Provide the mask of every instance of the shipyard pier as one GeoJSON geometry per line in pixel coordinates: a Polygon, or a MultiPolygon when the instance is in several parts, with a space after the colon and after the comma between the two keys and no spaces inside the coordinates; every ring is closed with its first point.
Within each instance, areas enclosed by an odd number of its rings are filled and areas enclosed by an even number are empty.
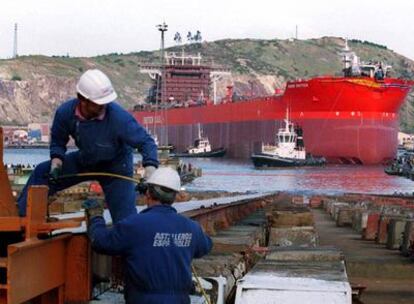
{"type": "MultiPolygon", "coordinates": [[[[248,161],[198,158],[191,161],[194,167],[202,168],[203,175],[184,187],[192,198],[173,204],[177,211],[199,222],[213,240],[213,251],[203,259],[193,261],[194,275],[200,278],[201,284],[194,282],[195,289],[190,298],[199,303],[251,303],[261,297],[274,301],[292,301],[297,304],[300,298],[320,304],[321,299],[334,299],[338,303],[409,303],[414,299],[413,282],[412,212],[413,208],[412,180],[386,175],[382,166],[329,165],[325,167],[257,170],[248,161]],[[210,192],[209,196],[197,198],[196,193],[210,192]],[[401,237],[401,231],[406,231],[406,237],[401,237]],[[210,302],[205,299],[202,289],[206,294],[210,302]]],[[[41,234],[49,228],[53,237],[37,241],[23,239],[8,230],[15,229],[13,216],[4,214],[2,235],[7,236],[8,250],[2,249],[3,269],[11,275],[3,278],[0,287],[4,287],[0,303],[20,303],[20,299],[43,297],[52,299],[50,303],[123,303],[120,261],[93,253],[87,245],[86,226],[80,224],[84,214],[78,201],[90,197],[91,193],[75,190],[50,204],[50,216],[61,220],[56,222],[38,224],[39,230],[30,233],[41,234]],[[29,248],[35,251],[56,242],[60,243],[62,254],[70,254],[61,262],[72,271],[65,276],[61,273],[60,287],[53,287],[56,281],[44,282],[44,289],[33,289],[30,294],[15,278],[20,276],[21,263],[26,260],[29,248]],[[64,302],[58,302],[54,296],[64,286],[64,302]],[[84,277],[82,281],[73,281],[78,275],[84,277]]],[[[18,161],[12,150],[5,150],[4,162],[18,161]]],[[[23,267],[28,278],[36,278],[37,268],[23,267]]],[[[39,260],[39,267],[51,268],[48,261],[39,260]]],[[[32,151],[21,150],[20,154],[27,153],[21,159],[27,160],[32,151]]],[[[104,216],[107,222],[111,221],[109,212],[105,211],[104,216]]],[[[41,161],[40,152],[36,149],[37,161],[41,161]]],[[[137,210],[142,211],[146,206],[138,205],[137,210]]],[[[43,203],[39,196],[35,202],[43,203]]],[[[43,157],[47,159],[48,155],[44,152],[43,157]]]]}

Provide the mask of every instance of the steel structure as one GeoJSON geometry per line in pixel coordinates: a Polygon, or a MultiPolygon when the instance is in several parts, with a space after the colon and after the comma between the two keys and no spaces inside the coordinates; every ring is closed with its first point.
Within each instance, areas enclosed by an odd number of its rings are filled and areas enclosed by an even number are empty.
{"type": "Polygon", "coordinates": [[[85,236],[76,236],[69,233],[63,234],[53,237],[48,237],[53,230],[80,226],[82,218],[49,222],[47,217],[48,199],[48,188],[44,186],[31,187],[28,194],[27,217],[19,217],[18,212],[4,165],[3,160],[3,131],[0,127],[0,237],[2,241],[0,245],[0,304],[17,304],[31,301],[42,304],[61,304],[72,301],[85,301],[90,298],[91,284],[90,265],[89,261],[90,249],[85,236]]]}
{"type": "MultiPolygon", "coordinates": [[[[0,304],[17,304],[29,302],[39,304],[88,303],[92,297],[93,285],[92,280],[93,272],[106,274],[112,282],[122,282],[121,263],[117,262],[116,258],[108,264],[108,258],[100,260],[102,256],[92,255],[92,251],[84,229],[80,227],[84,217],[78,214],[71,218],[50,222],[47,216],[48,202],[48,188],[44,186],[34,186],[29,189],[27,211],[27,217],[19,217],[17,209],[3,161],[3,131],[0,127],[0,279],[0,304]],[[70,228],[71,233],[59,233],[64,228],[70,228]]],[[[262,208],[274,199],[275,194],[255,196],[218,205],[214,204],[208,208],[193,203],[188,206],[184,203],[180,204],[183,214],[200,222],[206,232],[214,236],[218,230],[224,229],[257,209],[262,208]]]]}

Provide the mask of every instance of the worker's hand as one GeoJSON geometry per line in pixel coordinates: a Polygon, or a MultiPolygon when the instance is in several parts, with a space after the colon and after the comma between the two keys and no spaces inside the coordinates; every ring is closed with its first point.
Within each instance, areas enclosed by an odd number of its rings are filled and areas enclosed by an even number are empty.
{"type": "Polygon", "coordinates": [[[151,175],[153,174],[156,169],[156,167],[152,166],[147,166],[144,168],[145,170],[143,178],[146,180],[148,180],[151,175]]]}
{"type": "Polygon", "coordinates": [[[82,207],[85,209],[86,215],[87,216],[89,220],[95,217],[99,216],[103,216],[104,210],[104,208],[102,204],[98,201],[94,199],[88,199],[82,203],[82,207]]]}
{"type": "Polygon", "coordinates": [[[57,158],[53,158],[51,161],[51,165],[49,175],[50,181],[56,183],[58,179],[62,172],[62,167],[63,163],[61,159],[57,158]]]}

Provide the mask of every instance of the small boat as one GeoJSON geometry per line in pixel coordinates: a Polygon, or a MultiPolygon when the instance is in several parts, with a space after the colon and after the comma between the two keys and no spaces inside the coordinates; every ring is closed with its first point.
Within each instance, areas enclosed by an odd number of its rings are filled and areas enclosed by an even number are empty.
{"type": "Polygon", "coordinates": [[[289,114],[287,110],[285,122],[285,126],[279,129],[277,135],[277,145],[262,145],[260,153],[255,153],[251,155],[251,159],[253,162],[255,167],[284,167],[307,166],[320,166],[325,164],[326,162],[325,158],[321,157],[314,157],[306,153],[303,138],[303,132],[301,128],[295,126],[289,119],[289,114]]]}
{"type": "Polygon", "coordinates": [[[226,151],[224,148],[212,149],[211,145],[209,141],[208,137],[202,136],[202,133],[201,128],[199,123],[198,126],[198,137],[194,140],[194,145],[188,148],[187,148],[186,152],[182,153],[178,153],[174,156],[181,157],[221,157],[225,155],[226,151]]]}
{"type": "Polygon", "coordinates": [[[393,175],[398,176],[403,175],[403,173],[402,168],[394,165],[393,165],[386,167],[384,170],[385,173],[389,175],[393,175]]]}
{"type": "Polygon", "coordinates": [[[414,162],[414,153],[412,152],[405,151],[398,154],[396,159],[389,165],[389,166],[384,169],[384,172],[389,175],[393,175],[404,176],[410,178],[412,177],[413,166],[414,162]]]}

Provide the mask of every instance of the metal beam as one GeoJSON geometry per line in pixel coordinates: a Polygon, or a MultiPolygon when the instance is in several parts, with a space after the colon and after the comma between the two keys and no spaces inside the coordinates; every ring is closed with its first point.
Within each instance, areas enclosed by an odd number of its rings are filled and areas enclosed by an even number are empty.
{"type": "MultiPolygon", "coordinates": [[[[7,304],[13,304],[22,303],[64,286],[65,280],[65,270],[66,244],[71,235],[67,234],[47,240],[43,240],[33,239],[8,246],[8,276],[7,304]]],[[[41,303],[50,303],[63,304],[63,301],[47,302],[43,301],[41,303]]]]}
{"type": "Polygon", "coordinates": [[[18,216],[18,212],[15,200],[12,194],[12,191],[8,177],[7,172],[4,166],[3,159],[3,130],[0,126],[0,216],[18,216]]]}

